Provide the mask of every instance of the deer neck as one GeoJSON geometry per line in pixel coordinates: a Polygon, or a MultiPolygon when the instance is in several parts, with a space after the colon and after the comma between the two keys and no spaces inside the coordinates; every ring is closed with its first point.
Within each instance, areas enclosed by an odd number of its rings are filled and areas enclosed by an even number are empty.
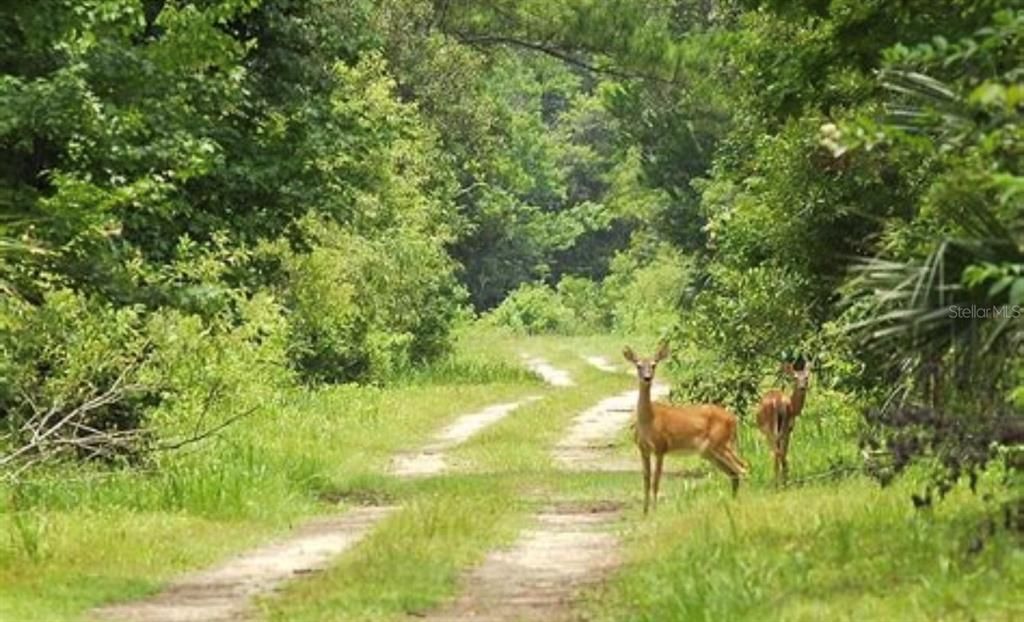
{"type": "Polygon", "coordinates": [[[794,387],[793,391],[790,398],[790,405],[791,415],[794,417],[800,414],[802,410],[807,392],[807,388],[794,387]]]}
{"type": "Polygon", "coordinates": [[[644,426],[652,424],[654,417],[654,413],[651,395],[651,391],[653,383],[646,383],[641,382],[639,386],[639,393],[636,411],[637,413],[638,425],[644,426]]]}

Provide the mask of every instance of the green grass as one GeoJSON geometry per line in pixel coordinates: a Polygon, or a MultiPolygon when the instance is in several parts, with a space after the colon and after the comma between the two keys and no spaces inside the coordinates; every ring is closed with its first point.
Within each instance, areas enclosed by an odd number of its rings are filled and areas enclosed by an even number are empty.
{"type": "Polygon", "coordinates": [[[858,478],[836,484],[801,487],[777,492],[763,489],[749,490],[736,502],[700,490],[669,500],[653,520],[632,524],[626,533],[628,564],[588,605],[596,620],[770,620],[789,621],[834,620],[1014,620],[1024,615],[1024,554],[1006,533],[993,536],[979,552],[970,552],[985,510],[978,497],[962,492],[945,501],[932,513],[915,511],[908,501],[910,484],[883,490],[874,483],[858,478]]]}
{"type": "MultiPolygon", "coordinates": [[[[460,575],[495,548],[512,542],[537,509],[556,501],[610,501],[622,504],[623,568],[587,597],[584,614],[597,620],[1011,620],[1024,616],[1018,595],[1024,592],[1024,561],[1019,544],[1003,534],[989,538],[977,553],[977,529],[987,510],[980,497],[960,490],[930,512],[913,511],[908,496],[919,482],[911,475],[887,490],[859,476],[822,480],[813,477],[856,459],[855,414],[839,395],[813,389],[793,437],[792,477],[809,483],[776,491],[767,450],[754,429],[744,426],[741,447],[754,472],[732,501],[727,480],[693,457],[669,457],[661,507],[653,517],[642,517],[640,471],[621,473],[563,473],[553,466],[549,450],[577,413],[634,385],[627,374],[601,372],[584,363],[581,354],[618,357],[620,338],[519,338],[485,331],[464,334],[458,356],[388,388],[344,387],[287,396],[227,436],[192,453],[170,456],[151,473],[56,473],[5,494],[0,514],[0,620],[74,620],[96,604],[148,594],[179,572],[204,565],[264,539],[313,514],[340,510],[334,502],[383,502],[401,506],[327,570],[297,581],[257,604],[267,620],[399,620],[431,610],[456,595],[460,575]],[[448,453],[456,472],[433,478],[399,480],[384,473],[389,456],[400,449],[416,447],[454,416],[527,395],[542,396],[448,453]],[[543,356],[572,374],[576,387],[551,389],[500,361],[517,363],[522,352],[543,356]],[[705,478],[672,477],[679,470],[708,472],[705,478]]],[[[623,431],[616,451],[636,456],[628,431],[623,431]]]]}

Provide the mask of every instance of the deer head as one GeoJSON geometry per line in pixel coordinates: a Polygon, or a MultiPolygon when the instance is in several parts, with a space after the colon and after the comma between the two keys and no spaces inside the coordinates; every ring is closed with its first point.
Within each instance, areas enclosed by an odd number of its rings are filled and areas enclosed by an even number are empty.
{"type": "Polygon", "coordinates": [[[800,390],[806,390],[809,385],[809,381],[812,364],[809,362],[804,362],[800,359],[795,366],[793,363],[783,363],[783,370],[786,374],[792,376],[794,380],[796,388],[800,390]]]}
{"type": "Polygon", "coordinates": [[[663,342],[653,357],[638,357],[631,347],[626,346],[623,351],[624,358],[634,364],[636,367],[638,378],[643,384],[650,384],[653,380],[658,363],[667,358],[670,352],[668,344],[663,342]]]}

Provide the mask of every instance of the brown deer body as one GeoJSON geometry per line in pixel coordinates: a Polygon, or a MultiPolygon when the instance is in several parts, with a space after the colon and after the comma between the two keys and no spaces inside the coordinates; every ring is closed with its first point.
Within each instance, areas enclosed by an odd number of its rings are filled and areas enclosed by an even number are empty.
{"type": "Polygon", "coordinates": [[[766,438],[773,453],[773,457],[776,483],[785,482],[788,477],[788,454],[789,442],[796,420],[803,408],[809,383],[810,363],[798,370],[788,363],[783,366],[784,371],[794,378],[795,383],[792,395],[786,396],[781,390],[771,390],[762,397],[757,414],[758,426],[766,438]]]}
{"type": "Polygon", "coordinates": [[[639,393],[636,411],[635,439],[642,459],[644,486],[644,514],[649,510],[652,485],[651,456],[655,459],[653,474],[653,499],[656,507],[665,454],[674,451],[697,453],[728,475],[732,482],[733,496],[738,492],[739,479],[747,473],[747,465],[736,453],[737,418],[723,407],[711,404],[672,405],[652,402],[651,391],[656,364],[668,356],[668,346],[663,344],[654,358],[639,358],[628,346],[624,351],[625,358],[636,365],[639,382],[639,393]]]}

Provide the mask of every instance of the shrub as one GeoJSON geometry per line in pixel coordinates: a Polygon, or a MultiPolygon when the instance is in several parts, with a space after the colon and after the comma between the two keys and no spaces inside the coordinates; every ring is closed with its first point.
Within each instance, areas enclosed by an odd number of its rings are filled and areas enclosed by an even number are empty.
{"type": "Polygon", "coordinates": [[[145,331],[153,352],[139,374],[142,383],[162,388],[160,405],[151,412],[150,422],[161,437],[179,439],[211,425],[243,416],[268,403],[295,382],[287,362],[288,327],[283,308],[267,293],[258,293],[250,299],[239,301],[236,312],[207,319],[169,309],[158,311],[147,319],[145,331]]]}
{"type": "Polygon", "coordinates": [[[510,293],[500,305],[485,316],[485,321],[493,325],[506,327],[517,333],[530,334],[570,334],[574,329],[575,315],[563,302],[556,291],[542,283],[524,283],[510,293]]]}
{"type": "Polygon", "coordinates": [[[14,470],[40,461],[70,458],[137,461],[146,457],[151,448],[178,444],[255,408],[274,391],[291,383],[285,362],[286,325],[280,307],[267,294],[260,294],[208,319],[168,308],[146,316],[141,307],[114,308],[111,304],[67,290],[48,293],[38,306],[9,296],[0,303],[0,351],[3,355],[0,382],[0,420],[7,429],[5,467],[14,470]]]}
{"type": "Polygon", "coordinates": [[[446,352],[449,346],[448,335],[466,295],[454,278],[453,264],[439,244],[420,233],[401,229],[393,231],[389,237],[369,239],[328,223],[321,223],[317,231],[311,233],[315,245],[309,253],[284,252],[284,262],[288,278],[284,293],[291,329],[289,358],[305,379],[320,382],[341,382],[362,379],[379,379],[405,369],[412,364],[428,361],[446,352]]]}
{"type": "Polygon", "coordinates": [[[683,366],[694,371],[682,374],[678,389],[690,400],[723,402],[740,411],[745,411],[756,395],[765,370],[775,370],[783,359],[795,350],[806,350],[805,339],[812,334],[812,322],[801,294],[804,281],[799,275],[782,268],[763,266],[742,270],[716,264],[709,273],[706,287],[697,294],[682,313],[683,321],[678,329],[676,341],[693,344],[693,351],[698,360],[683,366]]]}
{"type": "MultiPolygon", "coordinates": [[[[91,302],[68,290],[58,290],[48,294],[38,307],[15,298],[5,298],[0,306],[4,329],[0,337],[0,352],[4,361],[0,383],[0,415],[9,435],[5,439],[12,450],[41,442],[36,433],[58,426],[69,413],[103,394],[131,370],[140,356],[144,340],[139,330],[138,310],[131,308],[116,310],[108,305],[91,302]]],[[[135,391],[117,400],[101,401],[83,411],[74,424],[101,431],[138,428],[141,420],[141,407],[153,395],[135,391]]],[[[51,444],[55,451],[70,455],[89,450],[85,445],[51,444]]],[[[71,440],[82,436],[78,428],[66,427],[71,440]]],[[[126,453],[115,447],[104,454],[107,458],[126,453]]],[[[34,450],[26,458],[36,459],[39,452],[34,450]]],[[[41,441],[57,440],[45,434],[41,441]]],[[[130,384],[135,378],[125,378],[123,383],[130,384]]]]}
{"type": "Polygon", "coordinates": [[[619,253],[612,261],[611,273],[604,283],[605,298],[611,310],[612,322],[615,329],[628,334],[662,335],[679,321],[678,305],[679,297],[690,279],[690,270],[688,262],[680,253],[668,247],[664,247],[657,250],[651,258],[645,258],[635,253],[619,253]]]}
{"type": "Polygon", "coordinates": [[[586,278],[566,275],[559,282],[556,289],[557,294],[563,305],[571,311],[575,317],[576,332],[599,332],[611,328],[612,322],[612,311],[602,284],[586,278]]]}
{"type": "Polygon", "coordinates": [[[555,334],[572,335],[614,330],[631,334],[663,335],[678,321],[677,300],[689,277],[689,268],[681,254],[666,247],[660,250],[651,258],[643,258],[636,251],[618,254],[612,262],[612,273],[601,283],[583,277],[564,275],[555,288],[543,283],[527,283],[515,290],[495,309],[486,316],[489,323],[527,334],[555,334]]]}

